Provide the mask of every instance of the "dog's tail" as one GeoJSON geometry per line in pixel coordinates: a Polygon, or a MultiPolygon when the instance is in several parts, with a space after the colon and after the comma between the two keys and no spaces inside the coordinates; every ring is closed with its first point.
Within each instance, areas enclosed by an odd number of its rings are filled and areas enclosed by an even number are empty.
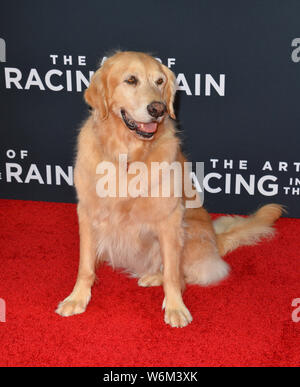
{"type": "Polygon", "coordinates": [[[275,231],[272,226],[275,221],[280,217],[285,210],[281,205],[275,204],[269,204],[262,207],[253,214],[246,218],[239,216],[226,216],[218,218],[213,222],[213,226],[217,235],[217,243],[220,255],[223,256],[227,253],[241,246],[248,245],[254,245],[264,238],[269,238],[274,235],[275,231]]]}

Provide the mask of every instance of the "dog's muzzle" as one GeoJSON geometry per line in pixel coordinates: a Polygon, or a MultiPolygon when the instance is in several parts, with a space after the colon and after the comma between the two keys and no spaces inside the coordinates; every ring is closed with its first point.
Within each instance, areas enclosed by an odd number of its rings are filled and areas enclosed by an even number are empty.
{"type": "Polygon", "coordinates": [[[156,133],[157,129],[158,123],[154,121],[147,123],[142,123],[134,121],[126,112],[123,108],[121,111],[122,118],[127,127],[131,130],[134,131],[140,136],[144,138],[150,139],[156,133]]]}
{"type": "Polygon", "coordinates": [[[162,116],[163,116],[166,111],[166,106],[164,103],[160,102],[154,101],[147,106],[147,110],[150,115],[151,116],[157,119],[158,118],[162,116]]]}

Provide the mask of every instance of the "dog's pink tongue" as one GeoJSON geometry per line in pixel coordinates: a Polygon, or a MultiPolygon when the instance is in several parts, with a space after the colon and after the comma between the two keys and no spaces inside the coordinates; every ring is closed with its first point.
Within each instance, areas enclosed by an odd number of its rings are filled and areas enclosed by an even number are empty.
{"type": "Polygon", "coordinates": [[[146,132],[148,133],[152,133],[156,132],[157,128],[157,123],[153,122],[149,123],[138,123],[138,127],[140,131],[146,132]]]}

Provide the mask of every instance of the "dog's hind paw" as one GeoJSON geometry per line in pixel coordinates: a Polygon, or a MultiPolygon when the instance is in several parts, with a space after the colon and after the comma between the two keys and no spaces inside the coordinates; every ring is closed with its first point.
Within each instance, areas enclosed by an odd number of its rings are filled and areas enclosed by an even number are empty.
{"type": "Polygon", "coordinates": [[[142,276],[138,281],[138,285],[144,287],[158,286],[162,285],[163,281],[163,278],[162,273],[159,272],[152,275],[147,274],[142,276]]]}

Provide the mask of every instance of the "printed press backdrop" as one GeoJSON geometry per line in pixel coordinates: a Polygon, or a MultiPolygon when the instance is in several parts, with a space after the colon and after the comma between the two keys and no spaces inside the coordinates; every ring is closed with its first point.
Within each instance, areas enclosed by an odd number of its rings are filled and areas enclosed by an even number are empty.
{"type": "Polygon", "coordinates": [[[0,22],[0,198],[66,202],[76,202],[73,184],[72,168],[78,129],[88,114],[88,108],[83,99],[83,92],[102,58],[112,49],[143,51],[152,53],[175,72],[178,85],[176,111],[185,151],[191,161],[205,161],[205,206],[210,212],[247,213],[268,202],[275,202],[287,205],[291,217],[300,217],[299,195],[300,187],[300,1],[286,0],[242,1],[160,0],[112,0],[108,2],[88,0],[38,1],[28,0],[23,2],[12,0],[1,5],[0,22]]]}

